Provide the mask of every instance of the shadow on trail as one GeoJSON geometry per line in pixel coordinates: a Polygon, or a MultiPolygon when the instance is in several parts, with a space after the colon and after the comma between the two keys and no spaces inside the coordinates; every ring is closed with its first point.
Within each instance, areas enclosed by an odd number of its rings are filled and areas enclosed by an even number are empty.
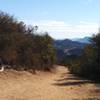
{"type": "Polygon", "coordinates": [[[59,81],[71,80],[80,80],[80,78],[75,77],[72,77],[68,78],[64,78],[56,80],[56,81],[61,82],[59,81]]]}
{"type": "MultiPolygon", "coordinates": [[[[81,100],[80,98],[82,94],[84,95],[84,99],[81,99],[84,100],[100,100],[100,86],[99,82],[98,84],[90,80],[85,79],[74,75],[75,74],[70,73],[67,69],[66,73],[65,71],[58,74],[60,76],[55,79],[54,80],[52,84],[50,84],[58,87],[64,87],[64,89],[66,89],[67,91],[67,86],[69,91],[71,94],[79,94],[79,98],[77,97],[79,99],[74,99],[77,100],[81,100]]],[[[63,88],[60,88],[62,89],[63,89],[63,88]]]]}
{"type": "Polygon", "coordinates": [[[79,86],[83,84],[90,83],[87,81],[81,81],[77,82],[68,82],[58,83],[54,83],[54,85],[61,86],[69,86],[74,85],[79,86]]]}
{"type": "Polygon", "coordinates": [[[91,83],[93,83],[91,81],[84,79],[83,79],[79,77],[74,76],[73,74],[68,73],[64,74],[66,75],[66,77],[62,75],[61,74],[61,78],[53,81],[55,81],[56,82],[52,84],[54,85],[61,86],[80,86],[84,84],[91,83]]]}

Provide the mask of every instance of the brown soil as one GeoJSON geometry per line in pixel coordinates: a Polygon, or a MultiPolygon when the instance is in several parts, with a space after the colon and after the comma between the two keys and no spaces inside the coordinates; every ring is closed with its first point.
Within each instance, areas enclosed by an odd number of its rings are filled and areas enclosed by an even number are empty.
{"type": "Polygon", "coordinates": [[[57,66],[55,70],[55,71],[51,72],[53,73],[47,72],[39,72],[38,70],[37,74],[33,74],[28,72],[20,71],[22,72],[13,71],[13,70],[2,72],[0,74],[0,100],[100,100],[100,84],[96,84],[92,83],[89,81],[76,77],[69,73],[68,69],[63,66],[57,66]]]}

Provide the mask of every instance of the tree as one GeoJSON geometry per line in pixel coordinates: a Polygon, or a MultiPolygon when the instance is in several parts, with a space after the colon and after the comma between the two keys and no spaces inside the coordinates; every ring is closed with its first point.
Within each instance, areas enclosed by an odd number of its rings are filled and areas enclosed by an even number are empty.
{"type": "Polygon", "coordinates": [[[53,39],[46,33],[43,34],[45,35],[38,35],[37,32],[38,26],[28,26],[23,23],[25,22],[20,22],[15,19],[14,17],[9,15],[9,14],[2,12],[0,12],[0,60],[1,58],[4,64],[8,64],[12,66],[12,68],[17,69],[30,70],[30,69],[34,70],[36,69],[45,70],[51,68],[53,66],[55,57],[55,53],[53,45],[53,39]]]}
{"type": "Polygon", "coordinates": [[[95,81],[99,80],[100,82],[100,33],[96,34],[98,35],[94,35],[92,38],[91,37],[92,43],[88,45],[84,48],[84,52],[82,56],[77,60],[72,62],[72,63],[69,69],[70,69],[71,72],[83,77],[88,78],[93,80],[97,80],[95,81]]]}

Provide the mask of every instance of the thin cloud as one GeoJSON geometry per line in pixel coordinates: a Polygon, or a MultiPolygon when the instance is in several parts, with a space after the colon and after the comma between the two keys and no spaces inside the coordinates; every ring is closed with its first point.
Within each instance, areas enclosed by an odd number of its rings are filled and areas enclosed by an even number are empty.
{"type": "MultiPolygon", "coordinates": [[[[42,21],[34,22],[33,23],[34,26],[37,25],[39,26],[39,31],[45,32],[45,31],[49,33],[52,37],[57,39],[61,38],[59,39],[66,38],[70,38],[79,37],[90,36],[94,33],[97,33],[98,31],[98,27],[99,27],[97,23],[88,22],[84,21],[81,21],[77,24],[72,25],[72,24],[67,23],[63,21],[46,20],[40,20],[42,21]]],[[[32,21],[31,22],[32,24],[32,21]]]]}

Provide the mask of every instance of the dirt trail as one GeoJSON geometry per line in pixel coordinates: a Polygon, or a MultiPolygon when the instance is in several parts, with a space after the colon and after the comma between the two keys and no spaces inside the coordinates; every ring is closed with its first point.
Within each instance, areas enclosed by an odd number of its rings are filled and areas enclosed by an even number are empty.
{"type": "Polygon", "coordinates": [[[26,72],[7,71],[0,73],[0,100],[100,100],[100,84],[94,84],[86,80],[81,79],[70,74],[69,73],[68,69],[62,66],[58,66],[52,73],[46,72],[37,72],[37,74],[36,75],[26,72]]]}

